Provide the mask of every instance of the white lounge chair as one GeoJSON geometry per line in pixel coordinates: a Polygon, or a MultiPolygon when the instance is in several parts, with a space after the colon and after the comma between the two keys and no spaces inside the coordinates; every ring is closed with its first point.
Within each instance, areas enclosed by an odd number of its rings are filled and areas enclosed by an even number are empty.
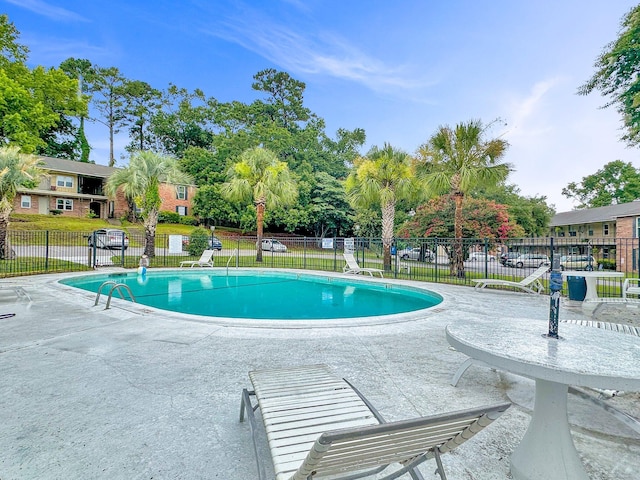
{"type": "Polygon", "coordinates": [[[305,480],[329,477],[338,480],[374,476],[392,464],[400,463],[398,468],[380,479],[394,479],[408,472],[414,480],[424,480],[416,466],[434,457],[441,480],[447,480],[440,457],[463,443],[497,418],[509,407],[508,403],[414,419],[387,423],[358,390],[345,380],[335,376],[325,364],[255,371],[249,373],[254,391],[243,389],[240,416],[241,423],[247,413],[258,463],[259,480],[265,480],[265,471],[259,459],[256,435],[257,426],[254,411],[260,409],[272,457],[277,480],[305,480]],[[258,404],[254,407],[251,402],[252,395],[256,397],[258,404]]]}
{"type": "Polygon", "coordinates": [[[180,268],[185,266],[196,267],[214,267],[213,258],[214,250],[204,250],[199,260],[191,261],[180,261],[180,268]]]}
{"type": "Polygon", "coordinates": [[[518,282],[501,279],[472,279],[476,282],[475,289],[482,289],[489,285],[498,286],[515,287],[523,290],[529,293],[536,293],[538,294],[544,291],[544,287],[540,280],[540,278],[551,268],[547,265],[542,265],[527,277],[518,282]]]}
{"type": "Polygon", "coordinates": [[[383,270],[378,269],[374,268],[361,268],[358,264],[353,254],[349,253],[345,253],[343,254],[346,264],[343,268],[343,273],[356,274],[366,273],[374,277],[374,273],[379,275],[383,279],[383,270]]]}

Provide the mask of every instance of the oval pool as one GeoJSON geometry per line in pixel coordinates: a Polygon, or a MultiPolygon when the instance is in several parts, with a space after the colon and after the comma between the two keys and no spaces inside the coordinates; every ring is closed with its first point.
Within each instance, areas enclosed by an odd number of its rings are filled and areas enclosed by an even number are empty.
{"type": "MultiPolygon", "coordinates": [[[[238,319],[305,320],[340,319],[393,315],[427,309],[442,302],[443,298],[436,293],[426,290],[379,281],[354,280],[337,277],[306,274],[294,272],[244,270],[226,272],[224,270],[191,269],[187,270],[153,270],[142,276],[135,272],[92,275],[68,278],[60,281],[61,284],[97,293],[103,282],[115,282],[127,285],[135,297],[137,303],[164,310],[208,317],[224,317],[238,319]]],[[[107,296],[112,285],[107,285],[102,291],[102,295],[107,296]]],[[[114,292],[114,298],[120,297],[114,292]]]]}

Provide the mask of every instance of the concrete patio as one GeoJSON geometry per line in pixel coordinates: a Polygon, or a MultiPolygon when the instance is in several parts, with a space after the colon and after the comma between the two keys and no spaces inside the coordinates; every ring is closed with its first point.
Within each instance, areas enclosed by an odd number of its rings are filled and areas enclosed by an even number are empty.
{"type": "MultiPolygon", "coordinates": [[[[454,388],[449,382],[454,371],[466,357],[450,348],[443,332],[448,323],[509,317],[547,321],[550,297],[433,284],[429,286],[446,300],[423,318],[394,324],[320,328],[275,328],[264,321],[254,328],[193,319],[115,300],[110,310],[93,306],[95,295],[61,286],[53,274],[19,279],[33,301],[16,297],[10,289],[0,290],[0,314],[16,314],[0,320],[0,479],[204,479],[243,480],[257,478],[248,424],[238,422],[241,389],[249,386],[248,370],[323,362],[356,385],[389,421],[510,400],[514,405],[493,425],[442,459],[449,479],[485,480],[510,478],[509,456],[522,437],[531,417],[534,381],[491,369],[472,367],[454,388]]],[[[637,480],[640,469],[640,434],[608,411],[578,396],[570,394],[569,409],[574,441],[591,480],[637,480]]],[[[639,419],[640,395],[633,391],[606,400],[607,404],[639,419]]],[[[563,301],[560,319],[586,319],[580,308],[563,301]]],[[[436,479],[432,460],[419,467],[426,479],[436,479]]],[[[625,310],[617,310],[608,321],[624,321],[625,310]]],[[[264,441],[261,455],[269,470],[271,461],[264,441]]]]}

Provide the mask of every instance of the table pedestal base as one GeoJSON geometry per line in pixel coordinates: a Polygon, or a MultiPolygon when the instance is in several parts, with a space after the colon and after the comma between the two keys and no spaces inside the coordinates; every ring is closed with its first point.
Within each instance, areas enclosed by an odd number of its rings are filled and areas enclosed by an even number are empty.
{"type": "Polygon", "coordinates": [[[589,480],[574,445],[570,432],[567,415],[567,407],[568,385],[542,380],[536,380],[535,402],[533,415],[528,429],[519,445],[511,457],[511,473],[515,480],[589,480]]]}

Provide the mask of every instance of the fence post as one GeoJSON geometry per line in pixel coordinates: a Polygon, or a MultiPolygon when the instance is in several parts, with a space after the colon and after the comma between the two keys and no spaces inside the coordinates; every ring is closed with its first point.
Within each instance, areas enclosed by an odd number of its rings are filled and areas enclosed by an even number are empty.
{"type": "Polygon", "coordinates": [[[48,271],[49,267],[49,230],[45,231],[45,271],[48,271]]]}
{"type": "Polygon", "coordinates": [[[485,261],[485,273],[484,277],[489,279],[488,270],[489,259],[488,242],[488,238],[485,237],[484,241],[485,261]]]}

